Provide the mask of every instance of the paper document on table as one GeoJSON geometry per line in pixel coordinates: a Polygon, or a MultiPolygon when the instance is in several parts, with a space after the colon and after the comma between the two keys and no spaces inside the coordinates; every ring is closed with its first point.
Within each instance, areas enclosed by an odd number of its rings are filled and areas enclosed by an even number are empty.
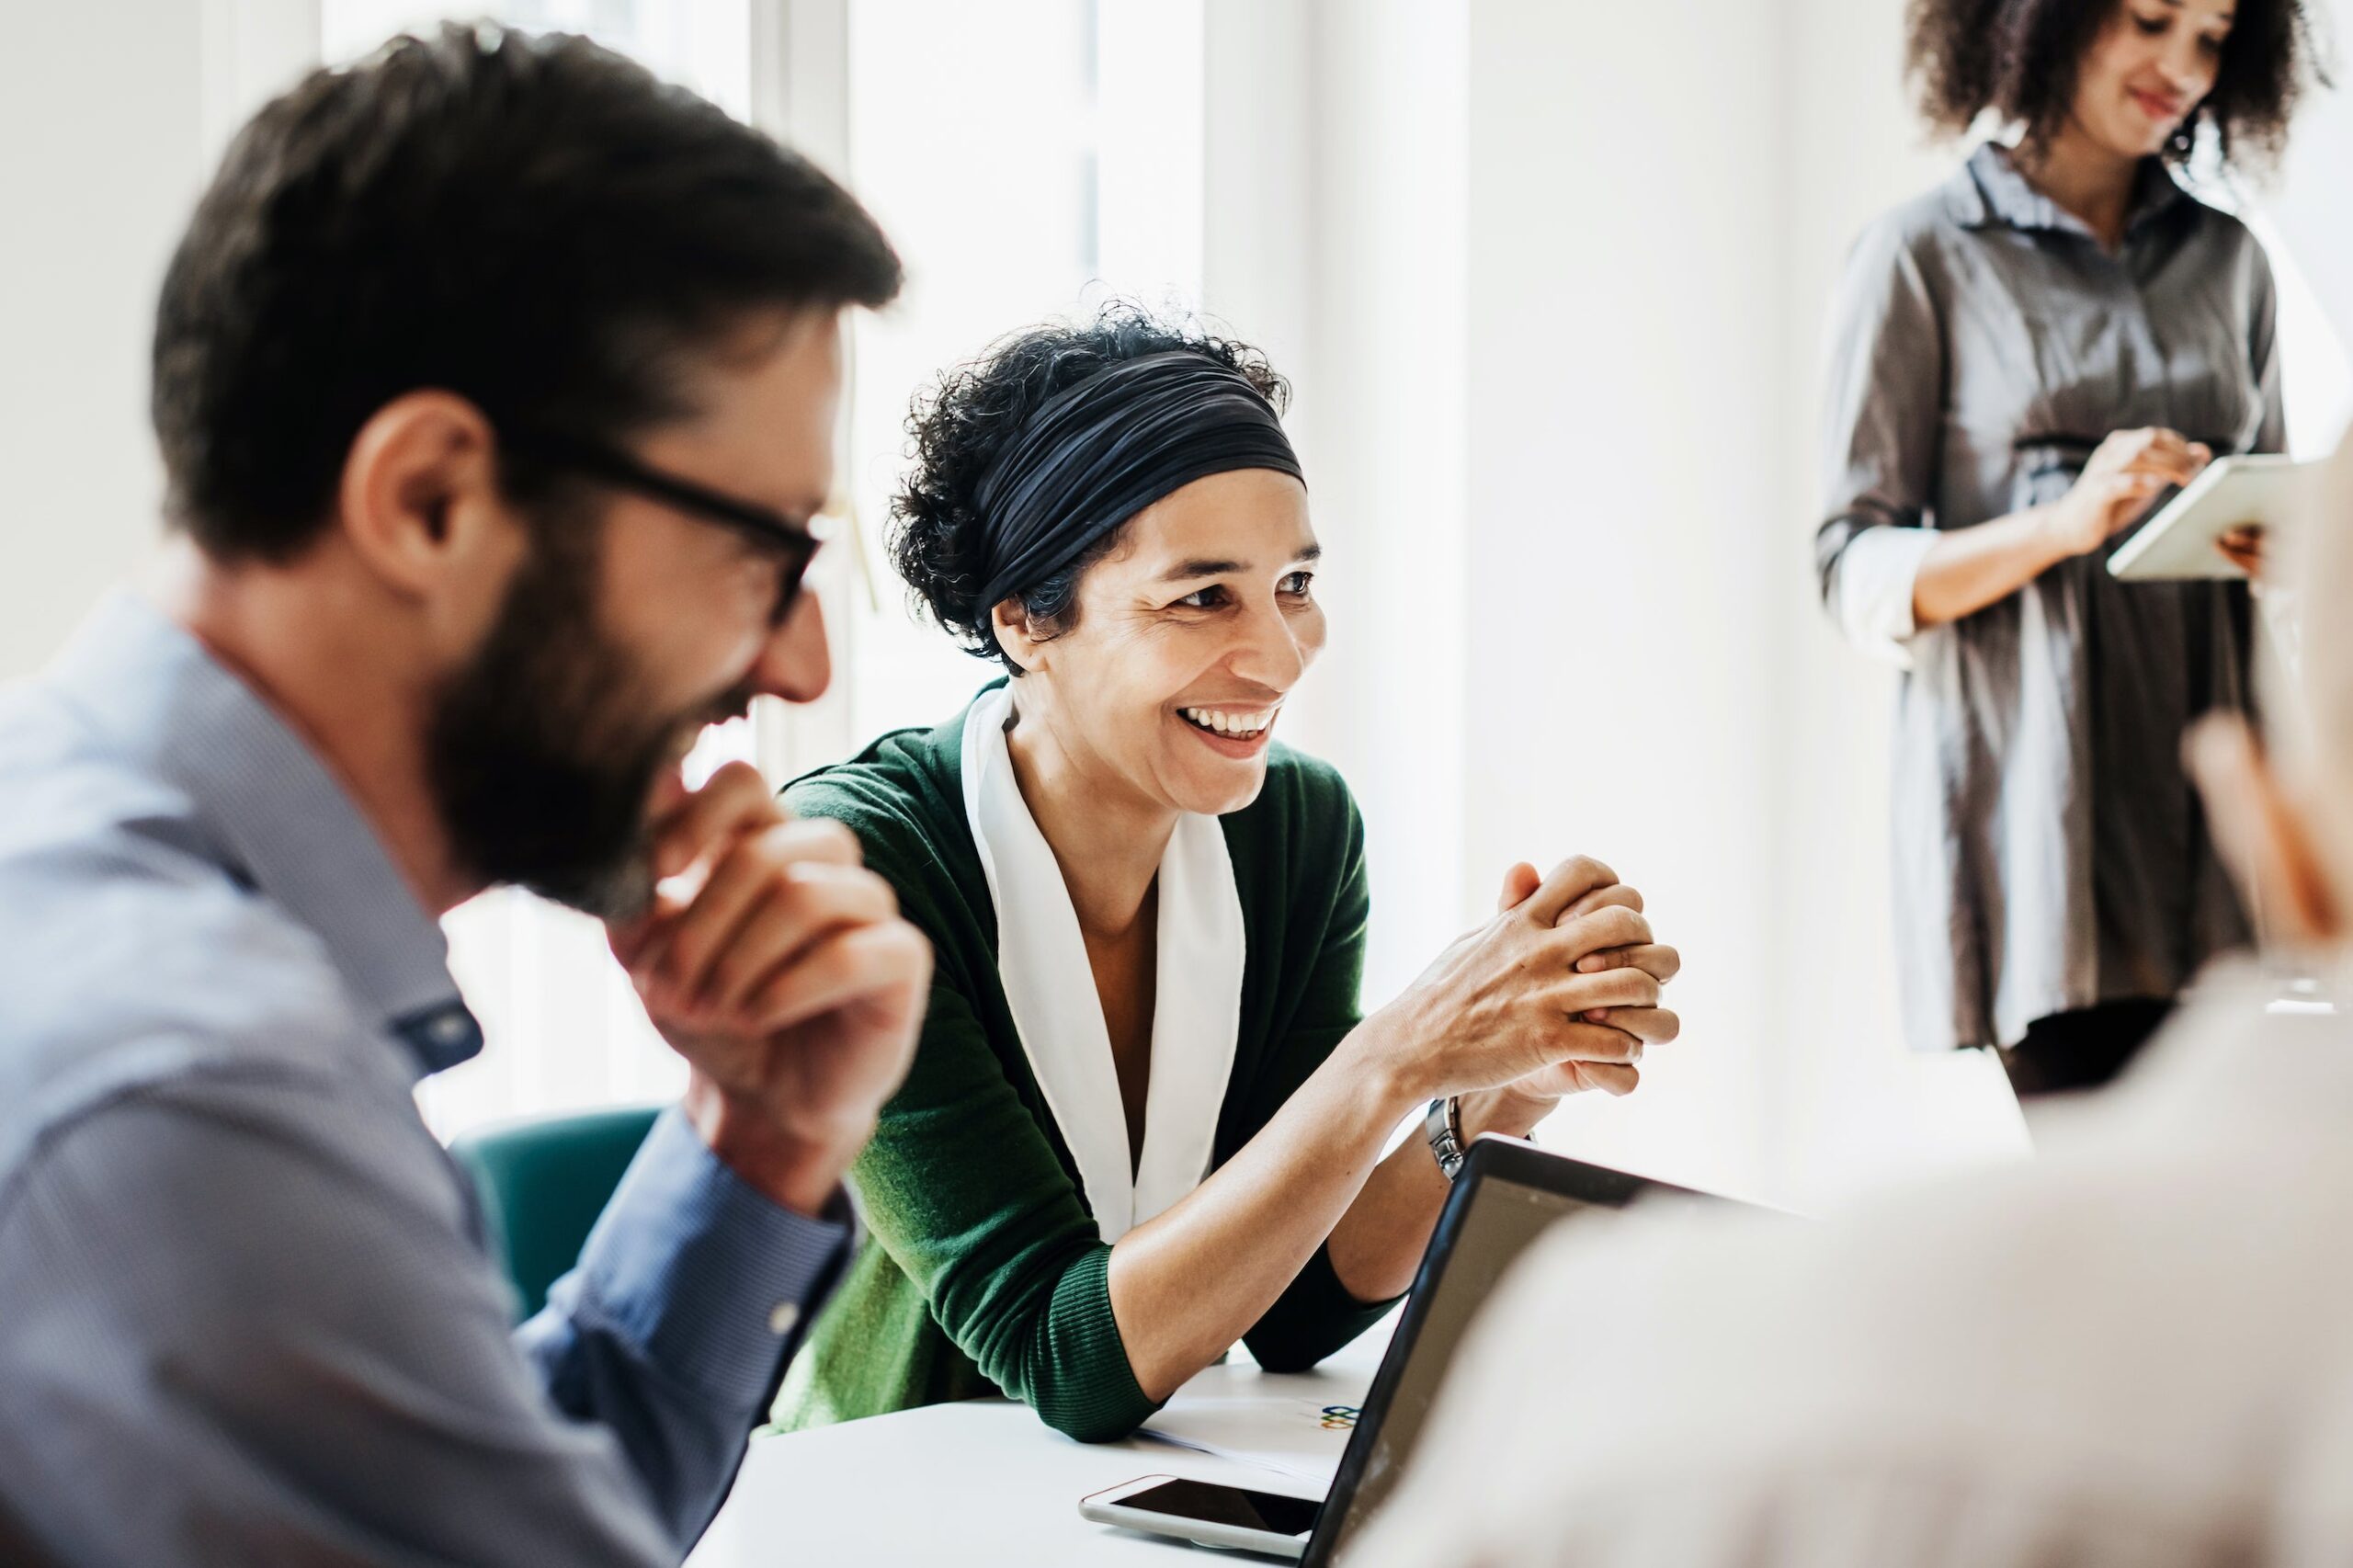
{"type": "Polygon", "coordinates": [[[1181,1392],[1142,1427],[1142,1436],[1248,1464],[1328,1489],[1357,1420],[1361,1392],[1350,1392],[1343,1401],[1335,1389],[1317,1395],[1269,1392],[1181,1392]]]}

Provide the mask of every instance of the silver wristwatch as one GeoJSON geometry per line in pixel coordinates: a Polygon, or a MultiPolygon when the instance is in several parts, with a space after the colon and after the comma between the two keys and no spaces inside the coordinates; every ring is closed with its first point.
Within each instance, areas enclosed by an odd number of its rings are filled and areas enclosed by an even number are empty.
{"type": "Polygon", "coordinates": [[[1450,1183],[1457,1177],[1465,1157],[1465,1152],[1459,1097],[1448,1096],[1431,1101],[1424,1121],[1425,1135],[1439,1167],[1450,1183]]]}

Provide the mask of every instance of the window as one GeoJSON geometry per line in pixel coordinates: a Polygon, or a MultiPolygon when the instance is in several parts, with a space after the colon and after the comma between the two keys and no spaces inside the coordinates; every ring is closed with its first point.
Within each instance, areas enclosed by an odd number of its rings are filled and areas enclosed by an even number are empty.
{"type": "Polygon", "coordinates": [[[1201,19],[1199,6],[1036,0],[978,6],[940,0],[849,0],[847,181],[898,244],[908,268],[907,290],[891,310],[858,322],[851,441],[851,488],[873,592],[863,585],[846,624],[851,728],[860,741],[890,728],[935,722],[950,715],[993,671],[958,651],[938,628],[914,620],[881,551],[887,500],[903,467],[910,395],[1009,331],[1119,295],[1182,311],[1199,299],[1201,204],[1201,19]]]}

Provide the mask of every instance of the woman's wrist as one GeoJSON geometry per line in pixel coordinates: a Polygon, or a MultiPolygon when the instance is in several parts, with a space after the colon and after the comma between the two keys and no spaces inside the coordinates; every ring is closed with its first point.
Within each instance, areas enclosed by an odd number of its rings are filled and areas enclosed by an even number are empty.
{"type": "Polygon", "coordinates": [[[2019,516],[2031,519],[2027,550],[2030,567],[2029,582],[2063,562],[2085,552],[2080,541],[2084,529],[2068,497],[2063,497],[2028,509],[2019,516]]]}
{"type": "Polygon", "coordinates": [[[1459,1103],[1465,1141],[1490,1132],[1514,1138],[1527,1138],[1558,1102],[1524,1096],[1506,1087],[1462,1095],[1459,1103]]]}
{"type": "Polygon", "coordinates": [[[1386,1126],[1436,1096],[1437,1089],[1409,1035],[1392,1008],[1384,1008],[1362,1019],[1334,1053],[1331,1064],[1342,1069],[1370,1101],[1371,1114],[1386,1126]]]}

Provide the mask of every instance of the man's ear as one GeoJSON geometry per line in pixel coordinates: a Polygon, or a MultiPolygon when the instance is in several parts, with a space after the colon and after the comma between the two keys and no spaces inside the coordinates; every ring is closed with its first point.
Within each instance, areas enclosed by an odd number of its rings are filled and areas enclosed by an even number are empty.
{"type": "Polygon", "coordinates": [[[992,627],[999,646],[1015,666],[1024,673],[1034,672],[1045,665],[1051,639],[1036,635],[1029,613],[1018,597],[1008,597],[992,608],[992,627]]]}
{"type": "Polygon", "coordinates": [[[2345,935],[2338,903],[2304,813],[2281,786],[2253,730],[2240,714],[2215,714],[2199,722],[2185,739],[2185,761],[2201,796],[2215,845],[2266,944],[2307,948],[2334,944],[2345,935]]]}
{"type": "Polygon", "coordinates": [[[496,484],[495,436],[487,417],[470,401],[453,393],[430,390],[408,392],[379,408],[361,427],[347,452],[337,495],[339,532],[384,585],[398,597],[422,601],[451,598],[463,603],[501,585],[526,546],[496,484]]]}

